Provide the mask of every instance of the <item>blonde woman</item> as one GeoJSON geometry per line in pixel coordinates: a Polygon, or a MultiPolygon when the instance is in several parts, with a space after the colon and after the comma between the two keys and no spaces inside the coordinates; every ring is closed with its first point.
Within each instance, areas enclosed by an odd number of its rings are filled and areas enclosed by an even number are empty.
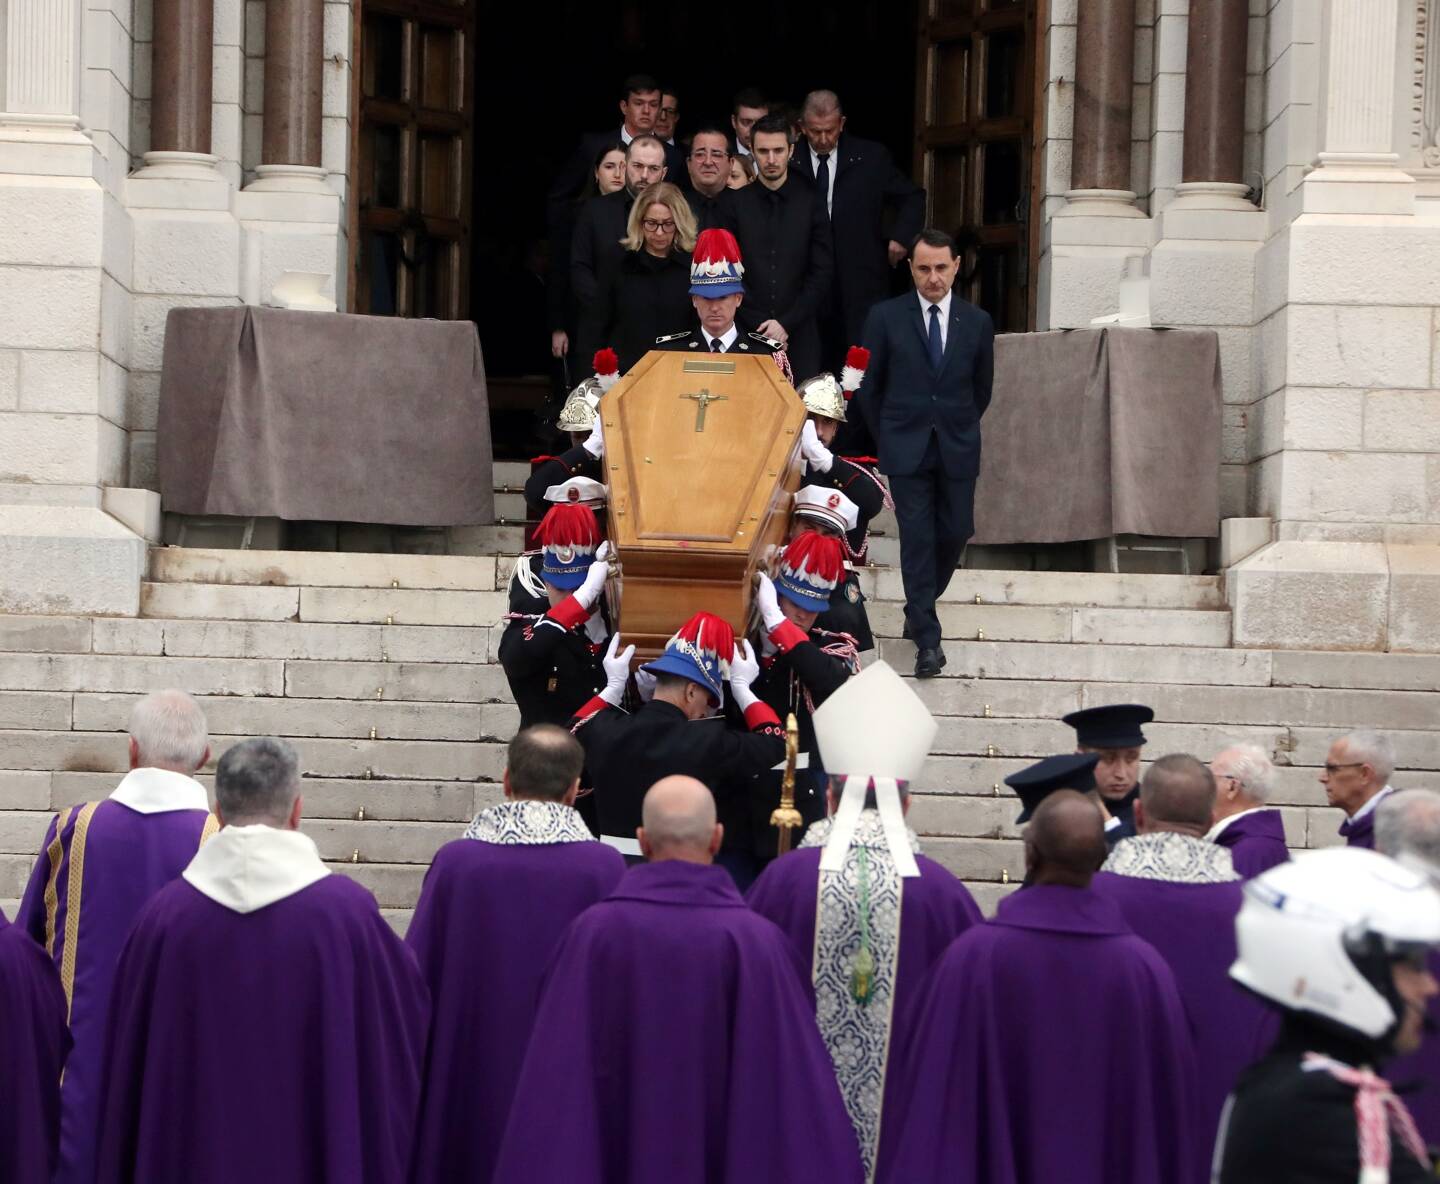
{"type": "Polygon", "coordinates": [[[581,357],[590,357],[594,350],[610,345],[618,355],[622,375],[652,348],[657,337],[689,330],[696,324],[689,294],[689,265],[696,238],[695,215],[676,185],[660,181],[642,192],[630,210],[622,258],[602,279],[596,301],[581,313],[581,334],[587,348],[581,357]]]}

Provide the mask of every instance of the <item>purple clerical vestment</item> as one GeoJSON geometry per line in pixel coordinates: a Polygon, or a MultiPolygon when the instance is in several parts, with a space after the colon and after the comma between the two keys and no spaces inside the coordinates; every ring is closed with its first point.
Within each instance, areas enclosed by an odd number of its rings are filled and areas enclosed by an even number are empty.
{"type": "Polygon", "coordinates": [[[149,768],[131,771],[110,799],[62,810],[51,822],[16,921],[50,953],[61,976],[68,1004],[73,1047],[63,1080],[60,1161],[54,1184],[89,1184],[93,1177],[101,1053],[116,962],[135,919],[157,891],[177,878],[218,823],[209,812],[203,786],[182,774],[149,768]],[[183,808],[151,809],[185,803],[183,808]]]}
{"type": "Polygon", "coordinates": [[[439,849],[428,873],[406,937],[431,990],[432,1016],[412,1177],[414,1184],[448,1184],[452,1181],[487,1182],[493,1170],[536,1011],[545,970],[563,932],[580,913],[609,894],[626,869],[622,855],[593,838],[575,810],[556,802],[504,802],[481,813],[466,836],[439,849]]]}
{"type": "Polygon", "coordinates": [[[968,891],[948,870],[916,851],[919,877],[898,877],[886,851],[883,829],[875,810],[862,812],[845,870],[822,874],[819,865],[831,821],[824,820],[809,828],[802,847],[771,863],[746,895],[749,905],[788,934],[808,968],[817,998],[817,1016],[869,1172],[873,1166],[880,1134],[895,1118],[898,1073],[892,1072],[921,983],[936,960],[956,937],[983,918],[968,891]],[[874,971],[865,1003],[854,1000],[851,976],[861,942],[860,899],[865,897],[864,940],[873,957],[874,971]],[[867,863],[863,894],[853,864],[863,850],[867,863]],[[816,924],[823,911],[828,923],[822,928],[816,924]]]}
{"type": "Polygon", "coordinates": [[[813,1005],[798,957],[782,931],[747,908],[728,873],[719,867],[666,861],[632,867],[609,897],[582,914],[563,939],[549,970],[494,1179],[499,1184],[789,1184],[796,1181],[857,1184],[861,1177],[859,1152],[813,1012],[813,1005]]]}
{"type": "Polygon", "coordinates": [[[0,912],[0,1179],[9,1184],[49,1184],[56,1165],[60,1126],[60,1079],[70,1041],[66,1029],[64,996],[56,969],[39,946],[0,912]]]}
{"type": "Polygon", "coordinates": [[[381,917],[371,893],[341,875],[330,875],[255,912],[234,912],[180,879],[159,892],[139,918],[118,964],[103,1081],[96,1184],[155,1184],[185,1181],[227,1184],[400,1184],[406,1179],[418,1105],[428,1009],[427,991],[413,957],[381,917]]]}
{"type": "Polygon", "coordinates": [[[1131,932],[1115,904],[1088,889],[1044,885],[1025,888],[1000,902],[996,918],[969,929],[941,956],[926,985],[904,1055],[903,1119],[882,1138],[880,1179],[902,1184],[1189,1184],[1197,1180],[1193,1142],[1194,1067],[1191,1037],[1173,976],[1157,951],[1131,932]]]}
{"type": "Polygon", "coordinates": [[[1242,902],[1242,881],[1207,878],[1198,860],[1190,860],[1188,881],[1177,860],[1130,869],[1142,874],[1124,874],[1123,860],[1128,848],[1154,839],[1179,840],[1171,846],[1192,846],[1194,851],[1222,857],[1227,853],[1206,840],[1179,835],[1141,835],[1119,844],[1105,867],[1123,870],[1098,872],[1091,885],[1096,894],[1114,901],[1130,928],[1158,951],[1173,972],[1194,1040],[1197,1079],[1195,1139],[1196,1170],[1202,1173],[1208,1167],[1224,1103],[1244,1069],[1268,1053],[1278,1031],[1278,1014],[1231,980],[1228,972],[1236,957],[1235,918],[1242,902]],[[1175,878],[1158,878],[1168,872],[1175,878]]]}
{"type": "Polygon", "coordinates": [[[1259,809],[1236,816],[1217,832],[1211,831],[1216,844],[1229,850],[1235,872],[1243,879],[1251,879],[1269,869],[1287,861],[1291,857],[1286,842],[1281,811],[1274,809],[1259,809]]]}

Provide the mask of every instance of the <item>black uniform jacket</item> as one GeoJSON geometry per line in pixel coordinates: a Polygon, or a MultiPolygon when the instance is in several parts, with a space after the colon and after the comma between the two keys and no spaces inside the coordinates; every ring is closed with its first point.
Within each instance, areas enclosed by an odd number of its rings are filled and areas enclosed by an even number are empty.
{"type": "Polygon", "coordinates": [[[575,720],[576,735],[585,749],[587,770],[594,790],[601,834],[632,839],[641,822],[641,803],[649,788],[664,777],[675,774],[688,775],[707,785],[715,796],[721,823],[726,823],[725,847],[737,845],[730,835],[730,820],[744,817],[746,793],[753,776],[783,761],[785,749],[783,727],[760,704],[751,709],[752,729],[732,726],[724,716],[690,722],[677,706],[653,699],[631,714],[598,702],[598,707],[575,720]]]}
{"type": "MultiPolygon", "coordinates": [[[[797,844],[805,828],[825,815],[824,779],[810,705],[818,707],[855,672],[845,658],[826,653],[823,647],[844,639],[817,628],[807,634],[788,622],[771,636],[783,648],[772,656],[761,660],[762,671],[751,690],[784,722],[791,711],[797,716],[801,752],[808,754],[809,769],[796,772],[796,804],[804,819],[801,829],[792,833],[792,845],[797,844]]],[[[769,824],[770,815],[779,803],[783,773],[778,770],[767,770],[755,777],[750,790],[749,837],[753,853],[764,858],[776,856],[778,831],[769,824]]],[[[757,654],[761,643],[754,642],[757,654]]]]}
{"type": "Polygon", "coordinates": [[[604,483],[604,474],[602,460],[596,457],[581,445],[576,445],[557,455],[534,460],[532,471],[525,484],[524,497],[527,505],[543,514],[552,505],[545,500],[546,490],[575,476],[585,477],[604,483]]]}
{"type": "MultiPolygon", "coordinates": [[[[1301,1066],[1306,1052],[1318,1053],[1350,1066],[1364,1065],[1371,1053],[1293,1013],[1288,1013],[1280,1036],[1270,1053],[1242,1074],[1226,1110],[1217,1144],[1218,1184],[1351,1184],[1360,1179],[1360,1160],[1354,1086],[1343,1083],[1326,1070],[1301,1066]]],[[[1391,1184],[1419,1184],[1430,1177],[1391,1128],[1391,1184]]]]}
{"type": "MultiPolygon", "coordinates": [[[[656,340],[654,348],[661,351],[678,352],[709,353],[709,343],[699,328],[687,332],[664,336],[656,340]]],[[[738,336],[726,352],[759,355],[772,355],[777,352],[778,345],[770,339],[737,326],[738,336]]]]}
{"type": "MultiPolygon", "coordinates": [[[[546,602],[536,615],[534,604],[522,604],[518,610],[526,615],[508,622],[500,640],[499,657],[521,716],[521,728],[544,722],[566,726],[575,713],[607,684],[602,660],[605,645],[592,643],[585,629],[583,610],[571,599],[551,610],[546,602]]],[[[512,587],[512,604],[526,595],[515,580],[512,587]]],[[[607,638],[611,629],[606,616],[607,638]]]]}

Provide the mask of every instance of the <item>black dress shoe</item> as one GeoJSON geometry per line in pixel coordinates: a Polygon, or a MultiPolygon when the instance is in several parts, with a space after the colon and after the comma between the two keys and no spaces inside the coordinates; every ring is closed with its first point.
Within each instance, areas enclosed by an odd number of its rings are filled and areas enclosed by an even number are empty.
{"type": "Polygon", "coordinates": [[[944,663],[944,657],[938,647],[927,647],[918,649],[914,671],[914,676],[920,679],[937,677],[944,663]]]}
{"type": "Polygon", "coordinates": [[[947,664],[947,658],[942,646],[937,646],[935,650],[938,657],[939,666],[942,668],[947,664]]]}

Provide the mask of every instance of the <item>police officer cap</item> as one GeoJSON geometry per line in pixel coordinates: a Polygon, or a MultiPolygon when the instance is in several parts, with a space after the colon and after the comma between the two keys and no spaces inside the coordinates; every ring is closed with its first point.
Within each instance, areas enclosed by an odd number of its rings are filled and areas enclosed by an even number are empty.
{"type": "Polygon", "coordinates": [[[1044,799],[1053,792],[1064,789],[1087,792],[1095,788],[1094,770],[1099,760],[1099,753],[1053,755],[1005,778],[1005,784],[1015,790],[1024,807],[1016,820],[1017,824],[1026,822],[1044,799]]]}
{"type": "Polygon", "coordinates": [[[1102,749],[1141,747],[1147,742],[1141,727],[1154,719],[1154,712],[1150,707],[1136,704],[1118,704],[1094,707],[1070,713],[1063,717],[1063,722],[1076,730],[1078,746],[1102,749]]]}

